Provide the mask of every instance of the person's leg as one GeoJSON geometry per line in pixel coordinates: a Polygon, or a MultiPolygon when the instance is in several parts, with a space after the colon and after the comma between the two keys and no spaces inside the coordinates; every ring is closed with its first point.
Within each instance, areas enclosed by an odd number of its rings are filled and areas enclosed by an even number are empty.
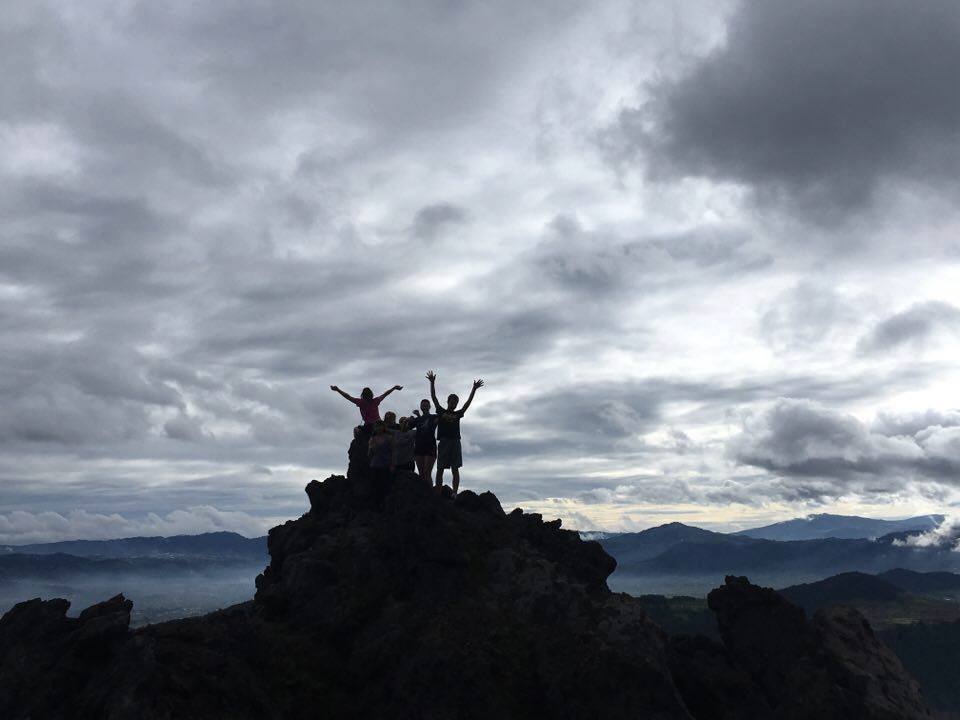
{"type": "Polygon", "coordinates": [[[425,478],[428,483],[432,483],[432,470],[436,460],[436,455],[428,455],[424,457],[425,467],[425,478]]]}
{"type": "Polygon", "coordinates": [[[426,456],[420,455],[416,455],[415,460],[417,472],[421,479],[425,479],[426,456]]]}
{"type": "Polygon", "coordinates": [[[452,485],[453,493],[456,495],[458,491],[460,481],[459,474],[459,468],[455,466],[451,467],[452,477],[452,485]]]}
{"type": "Polygon", "coordinates": [[[447,459],[448,455],[448,441],[442,438],[438,444],[437,465],[436,486],[438,489],[442,487],[443,483],[443,474],[445,469],[450,466],[450,464],[447,459]]]}

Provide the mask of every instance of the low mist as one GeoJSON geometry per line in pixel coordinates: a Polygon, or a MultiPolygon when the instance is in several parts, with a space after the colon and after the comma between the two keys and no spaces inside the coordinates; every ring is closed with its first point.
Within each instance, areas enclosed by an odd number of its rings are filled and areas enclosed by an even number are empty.
{"type": "Polygon", "coordinates": [[[264,568],[263,562],[255,565],[207,569],[201,572],[173,573],[167,576],[141,573],[80,575],[72,574],[59,577],[0,579],[0,615],[19,602],[38,597],[44,600],[63,598],[72,602],[68,616],[77,616],[86,607],[121,593],[133,602],[131,625],[136,626],[199,615],[252,599],[255,591],[255,578],[264,568]]]}

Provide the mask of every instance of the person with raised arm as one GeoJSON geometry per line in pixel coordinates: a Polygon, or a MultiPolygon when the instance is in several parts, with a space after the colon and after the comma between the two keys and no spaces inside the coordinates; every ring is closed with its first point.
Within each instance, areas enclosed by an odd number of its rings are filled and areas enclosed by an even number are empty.
{"type": "Polygon", "coordinates": [[[422,479],[429,485],[433,485],[432,470],[436,461],[437,453],[436,428],[437,424],[437,416],[430,413],[431,403],[429,399],[423,399],[420,404],[420,408],[413,410],[413,417],[409,419],[409,425],[416,428],[417,432],[415,442],[415,458],[417,470],[422,479]]]}
{"type": "Polygon", "coordinates": [[[380,402],[392,392],[402,390],[402,385],[396,385],[386,391],[379,396],[374,397],[372,390],[368,387],[364,387],[359,398],[355,398],[344,392],[337,385],[331,385],[330,388],[358,407],[365,427],[369,430],[373,425],[381,420],[379,408],[380,402]]]}
{"type": "Polygon", "coordinates": [[[438,441],[436,486],[439,491],[442,487],[444,469],[450,468],[452,475],[452,488],[455,496],[458,492],[460,480],[459,469],[462,465],[462,454],[460,428],[460,420],[473,401],[476,391],[485,384],[482,379],[475,380],[468,398],[463,407],[458,409],[459,396],[452,394],[448,395],[446,407],[441,406],[436,394],[435,384],[436,373],[430,370],[426,376],[430,384],[431,397],[437,413],[437,437],[438,441]]]}

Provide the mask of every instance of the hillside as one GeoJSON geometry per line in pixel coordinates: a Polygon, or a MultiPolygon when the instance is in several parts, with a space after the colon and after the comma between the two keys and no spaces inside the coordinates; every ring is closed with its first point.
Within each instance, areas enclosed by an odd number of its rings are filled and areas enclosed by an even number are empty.
{"type": "Polygon", "coordinates": [[[266,559],[266,537],[248,538],[233,532],[213,532],[196,535],[182,535],[166,537],[136,537],[106,540],[78,540],[22,545],[0,545],[0,559],[4,554],[41,555],[63,554],[81,557],[118,558],[173,557],[219,559],[244,558],[266,559]]]}
{"type": "Polygon", "coordinates": [[[897,568],[880,574],[879,577],[906,591],[919,595],[927,595],[939,597],[951,597],[955,599],[960,599],[960,574],[949,572],[929,572],[923,573],[901,568],[897,568]]]}
{"type": "Polygon", "coordinates": [[[244,567],[252,562],[251,558],[235,557],[224,558],[170,557],[143,557],[115,558],[81,557],[61,553],[36,555],[18,554],[0,555],[0,577],[9,581],[31,578],[62,579],[77,577],[81,578],[102,575],[137,575],[161,578],[182,574],[199,573],[231,567],[244,567]]]}
{"type": "Polygon", "coordinates": [[[412,474],[400,474],[388,496],[380,497],[364,477],[333,477],[307,486],[310,511],[269,532],[270,564],[258,579],[255,599],[211,615],[128,630],[131,602],[120,595],[68,619],[66,601],[36,599],[19,604],[0,619],[0,717],[81,719],[266,718],[331,718],[632,718],[746,720],[756,718],[909,720],[929,717],[916,684],[853,611],[819,613],[811,619],[775,593],[731,576],[708,597],[722,642],[703,637],[669,636],[649,620],[638,599],[608,591],[606,580],[616,563],[599,545],[519,510],[506,515],[492,493],[439,496],[412,474]]]}
{"type": "Polygon", "coordinates": [[[718,533],[674,523],[636,533],[626,533],[599,541],[619,561],[614,581],[620,589],[637,594],[654,593],[677,594],[673,588],[682,588],[681,595],[705,592],[727,573],[754,576],[766,585],[783,586],[810,581],[846,572],[878,573],[899,568],[922,572],[960,570],[960,554],[939,547],[909,547],[892,542],[896,536],[885,536],[875,540],[830,538],[815,540],[778,541],[753,538],[744,535],[718,533]]]}
{"type": "Polygon", "coordinates": [[[878,538],[888,534],[904,532],[909,533],[926,532],[940,525],[944,519],[944,515],[928,515],[899,520],[888,520],[829,514],[814,514],[803,518],[798,518],[761,527],[744,530],[734,534],[752,538],[785,541],[808,540],[832,538],[845,539],[867,539],[878,538]]]}
{"type": "Polygon", "coordinates": [[[960,654],[960,620],[943,623],[916,623],[893,626],[879,634],[922,684],[925,699],[934,707],[943,711],[943,715],[937,717],[952,718],[960,717],[960,663],[956,662],[960,654]]]}
{"type": "Polygon", "coordinates": [[[710,531],[677,522],[673,522],[634,533],[621,533],[612,537],[598,538],[604,548],[616,558],[620,567],[630,566],[651,560],[678,545],[728,546],[750,544],[749,540],[742,540],[734,536],[710,531]]]}
{"type": "Polygon", "coordinates": [[[847,572],[817,582],[797,585],[783,588],[778,591],[785,598],[811,612],[827,607],[838,605],[856,605],[866,603],[886,603],[898,601],[908,594],[904,590],[877,576],[856,572],[847,572]]]}

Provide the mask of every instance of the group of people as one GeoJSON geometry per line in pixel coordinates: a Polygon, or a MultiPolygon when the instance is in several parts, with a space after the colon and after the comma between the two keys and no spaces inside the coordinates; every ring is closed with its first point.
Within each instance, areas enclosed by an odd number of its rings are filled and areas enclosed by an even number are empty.
{"type": "Polygon", "coordinates": [[[472,402],[476,391],[485,384],[482,379],[475,380],[467,400],[462,407],[458,407],[460,398],[455,394],[449,394],[445,408],[438,399],[435,386],[437,374],[430,370],[426,376],[435,413],[431,413],[431,401],[425,398],[411,414],[398,420],[395,412],[389,411],[380,416],[380,403],[393,392],[403,390],[402,386],[396,385],[376,397],[370,388],[363,388],[359,398],[352,397],[335,385],[330,388],[358,407],[364,424],[355,429],[355,436],[366,440],[371,477],[377,482],[385,484],[396,470],[416,471],[425,482],[433,483],[432,473],[435,464],[437,468],[435,486],[438,491],[442,488],[444,471],[449,468],[452,475],[452,490],[455,495],[459,490],[462,456],[460,421],[472,402]]]}

